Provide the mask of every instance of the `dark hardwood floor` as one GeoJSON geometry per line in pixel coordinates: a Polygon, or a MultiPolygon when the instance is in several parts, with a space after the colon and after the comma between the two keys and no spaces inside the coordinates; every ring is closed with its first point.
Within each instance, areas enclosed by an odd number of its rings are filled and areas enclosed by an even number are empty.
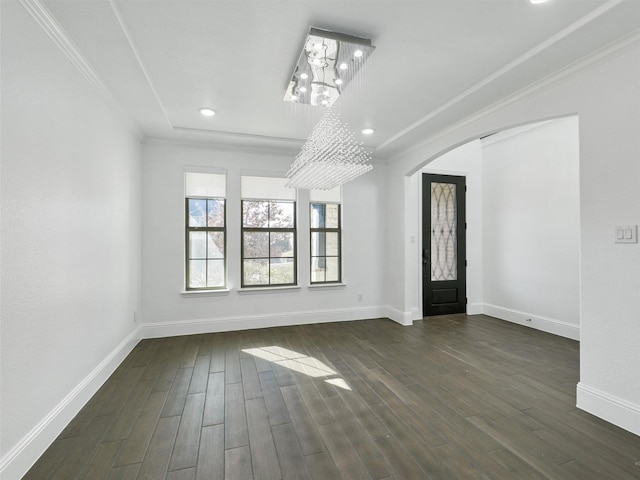
{"type": "Polygon", "coordinates": [[[25,479],[168,479],[172,480],[215,479],[264,480],[273,479],[534,479],[619,480],[640,478],[640,438],[575,408],[575,391],[579,376],[579,343],[484,316],[451,315],[424,319],[407,328],[384,319],[143,340],[26,475],[25,479]]]}

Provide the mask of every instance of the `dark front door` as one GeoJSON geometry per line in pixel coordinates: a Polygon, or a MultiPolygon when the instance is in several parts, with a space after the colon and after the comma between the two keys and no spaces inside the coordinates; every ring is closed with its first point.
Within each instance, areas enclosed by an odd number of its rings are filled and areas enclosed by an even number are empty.
{"type": "Polygon", "coordinates": [[[466,312],[466,265],[465,178],[458,176],[423,174],[423,211],[422,218],[423,228],[422,243],[423,295],[423,315],[428,316],[466,312]]]}

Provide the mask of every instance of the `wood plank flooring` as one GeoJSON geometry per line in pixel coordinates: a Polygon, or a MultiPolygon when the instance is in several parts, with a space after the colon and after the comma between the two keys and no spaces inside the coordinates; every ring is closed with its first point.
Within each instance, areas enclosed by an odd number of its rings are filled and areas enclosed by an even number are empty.
{"type": "Polygon", "coordinates": [[[438,316],[404,327],[383,319],[143,340],[32,468],[24,478],[65,480],[124,479],[182,480],[237,479],[242,480],[303,479],[528,479],[609,480],[640,479],[640,438],[575,408],[575,391],[579,376],[579,343],[484,316],[438,316]]]}

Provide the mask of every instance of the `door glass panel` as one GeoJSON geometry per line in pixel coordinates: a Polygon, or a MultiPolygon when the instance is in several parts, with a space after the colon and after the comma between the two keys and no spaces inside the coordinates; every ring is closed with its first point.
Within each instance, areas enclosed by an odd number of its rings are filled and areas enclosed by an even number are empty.
{"type": "Polygon", "coordinates": [[[448,281],[457,279],[457,237],[456,222],[457,218],[456,197],[456,184],[432,182],[431,187],[431,281],[448,281]]]}

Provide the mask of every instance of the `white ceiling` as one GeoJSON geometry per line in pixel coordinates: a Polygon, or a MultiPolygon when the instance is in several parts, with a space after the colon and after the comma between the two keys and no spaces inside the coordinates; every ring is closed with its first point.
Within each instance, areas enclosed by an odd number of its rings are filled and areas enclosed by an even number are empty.
{"type": "Polygon", "coordinates": [[[533,5],[526,0],[319,0],[21,0],[26,4],[41,6],[59,35],[72,41],[67,47],[77,51],[87,69],[148,137],[185,139],[264,148],[299,148],[322,113],[322,108],[284,102],[282,98],[310,26],[371,39],[376,48],[358,79],[349,85],[333,107],[380,160],[395,154],[450,125],[628,35],[637,33],[640,26],[640,0],[549,0],[547,4],[533,5]],[[201,116],[197,110],[205,105],[218,111],[212,119],[201,116]],[[359,133],[363,127],[375,127],[375,135],[365,138],[359,133]]]}

